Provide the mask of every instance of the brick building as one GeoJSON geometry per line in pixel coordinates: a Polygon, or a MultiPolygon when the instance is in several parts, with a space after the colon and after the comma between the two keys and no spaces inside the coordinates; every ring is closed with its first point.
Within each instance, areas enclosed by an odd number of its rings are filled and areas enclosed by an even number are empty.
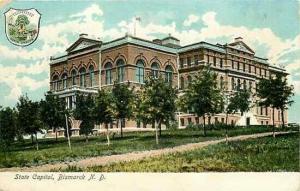
{"type": "MultiPolygon", "coordinates": [[[[225,92],[228,95],[239,88],[246,88],[255,93],[256,85],[259,79],[266,78],[279,72],[287,75],[285,70],[270,64],[266,58],[257,57],[252,49],[244,43],[241,37],[237,38],[231,43],[222,45],[220,44],[212,44],[205,42],[200,42],[184,46],[180,46],[180,41],[170,35],[163,39],[156,39],[150,41],[127,35],[121,38],[112,41],[106,42],[89,38],[86,34],[81,34],[78,40],[69,47],[64,55],[50,58],[50,90],[60,97],[65,99],[69,108],[74,108],[75,96],[76,92],[95,93],[101,88],[108,88],[112,86],[113,82],[124,83],[128,83],[132,86],[138,87],[143,84],[146,77],[152,75],[156,77],[161,76],[165,78],[166,82],[171,84],[180,91],[187,87],[195,74],[206,64],[210,64],[212,69],[218,74],[218,82],[220,86],[225,92]]],[[[268,125],[272,122],[271,109],[256,106],[242,116],[238,113],[229,116],[228,122],[239,125],[258,124],[268,125]]],[[[192,114],[177,112],[177,117],[180,127],[184,127],[190,123],[202,123],[202,120],[192,114]]],[[[225,119],[225,114],[218,114],[214,116],[207,117],[208,123],[222,123],[225,119]]],[[[280,125],[280,111],[275,111],[275,123],[280,125]]],[[[126,127],[137,127],[136,123],[131,121],[126,121],[126,127]]],[[[287,113],[285,112],[285,119],[287,122],[287,113]]],[[[253,96],[253,100],[258,99],[253,96]]]]}

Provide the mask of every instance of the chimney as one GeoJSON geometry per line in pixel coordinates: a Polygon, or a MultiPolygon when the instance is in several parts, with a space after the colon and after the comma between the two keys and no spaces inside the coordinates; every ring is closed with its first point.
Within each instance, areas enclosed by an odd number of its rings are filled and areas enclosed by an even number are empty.
{"type": "Polygon", "coordinates": [[[84,38],[88,36],[86,33],[83,33],[79,34],[80,39],[81,38],[84,38]]]}
{"type": "Polygon", "coordinates": [[[239,42],[243,41],[243,38],[241,37],[236,37],[235,39],[234,37],[234,42],[239,42]]]}

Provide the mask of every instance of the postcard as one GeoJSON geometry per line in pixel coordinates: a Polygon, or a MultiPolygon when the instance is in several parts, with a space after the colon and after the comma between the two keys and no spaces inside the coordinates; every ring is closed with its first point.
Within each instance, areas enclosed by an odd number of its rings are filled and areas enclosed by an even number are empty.
{"type": "Polygon", "coordinates": [[[194,0],[187,1],[173,0],[160,0],[34,1],[0,0],[0,191],[15,190],[191,190],[208,190],[229,191],[252,190],[295,191],[300,189],[300,151],[299,138],[300,122],[299,118],[300,98],[300,1],[292,0],[287,1],[269,0],[256,1],[250,0],[228,0],[224,1],[194,0]]]}

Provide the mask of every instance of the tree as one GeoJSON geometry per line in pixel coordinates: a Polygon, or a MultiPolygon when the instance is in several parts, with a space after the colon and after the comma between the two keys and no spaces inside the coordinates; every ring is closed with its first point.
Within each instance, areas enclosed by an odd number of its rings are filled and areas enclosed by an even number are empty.
{"type": "Polygon", "coordinates": [[[104,124],[107,130],[107,141],[108,147],[110,144],[109,133],[109,129],[108,125],[112,123],[114,119],[114,115],[115,107],[112,94],[102,89],[103,90],[98,91],[98,93],[95,99],[94,115],[96,123],[100,124],[104,124]]]}
{"type": "Polygon", "coordinates": [[[204,137],[206,134],[205,115],[210,114],[214,114],[218,113],[222,110],[223,106],[223,97],[220,90],[217,85],[217,74],[211,71],[209,66],[202,69],[195,77],[191,82],[188,89],[186,89],[184,93],[180,99],[181,105],[181,110],[189,112],[194,113],[198,116],[203,116],[203,123],[204,137]]]}
{"type": "Polygon", "coordinates": [[[279,73],[274,76],[272,76],[268,79],[262,78],[259,82],[257,86],[257,95],[260,99],[258,102],[259,106],[272,107],[273,132],[273,137],[275,137],[275,120],[274,122],[275,109],[281,110],[282,120],[282,124],[284,128],[284,110],[286,110],[293,102],[294,101],[290,98],[294,95],[293,90],[293,86],[288,86],[286,77],[279,73]]]}
{"type": "Polygon", "coordinates": [[[91,134],[94,127],[94,115],[93,113],[94,101],[91,95],[90,94],[86,95],[82,94],[77,94],[76,97],[76,107],[73,112],[74,118],[82,121],[80,127],[80,132],[78,133],[85,135],[86,139],[86,142],[88,142],[88,135],[91,134]]]}
{"type": "Polygon", "coordinates": [[[228,133],[228,115],[231,114],[235,113],[239,111],[241,112],[241,115],[243,115],[243,113],[249,111],[250,107],[250,102],[251,104],[250,97],[250,91],[242,89],[237,91],[230,97],[229,96],[228,104],[227,102],[225,110],[226,114],[226,141],[227,143],[228,133]]]}
{"type": "Polygon", "coordinates": [[[113,85],[112,93],[115,105],[115,111],[116,117],[120,123],[121,125],[121,137],[123,137],[123,128],[125,124],[125,119],[128,119],[132,117],[133,115],[133,106],[134,96],[133,89],[131,89],[129,88],[129,84],[125,85],[126,84],[118,84],[118,83],[113,85]]]}
{"type": "Polygon", "coordinates": [[[144,118],[154,122],[156,135],[156,143],[159,144],[158,135],[158,126],[160,130],[160,136],[161,134],[161,124],[167,125],[168,120],[174,120],[175,117],[174,114],[176,110],[175,100],[176,98],[176,92],[174,88],[172,88],[171,84],[167,83],[161,78],[155,79],[151,77],[148,81],[147,79],[143,88],[142,86],[141,93],[141,103],[142,113],[144,114],[144,118]]]}
{"type": "Polygon", "coordinates": [[[41,131],[42,125],[42,123],[40,119],[40,108],[39,110],[40,105],[39,102],[35,102],[30,100],[29,99],[26,95],[24,96],[20,96],[18,104],[17,102],[18,118],[18,122],[19,128],[22,128],[22,131],[26,134],[32,135],[31,136],[32,142],[33,144],[33,135],[35,135],[36,139],[36,147],[37,151],[39,149],[37,133],[41,131]]]}
{"type": "Polygon", "coordinates": [[[0,148],[5,154],[5,160],[6,158],[6,154],[9,150],[11,145],[14,141],[14,140],[17,135],[16,116],[16,112],[15,110],[8,107],[1,109],[0,107],[0,148]]]}
{"type": "Polygon", "coordinates": [[[55,132],[56,138],[56,142],[57,140],[57,129],[60,127],[64,127],[65,125],[65,118],[66,106],[64,101],[56,96],[50,92],[47,92],[49,93],[45,96],[45,100],[42,100],[41,103],[41,119],[43,122],[48,128],[49,130],[50,128],[55,132]]]}

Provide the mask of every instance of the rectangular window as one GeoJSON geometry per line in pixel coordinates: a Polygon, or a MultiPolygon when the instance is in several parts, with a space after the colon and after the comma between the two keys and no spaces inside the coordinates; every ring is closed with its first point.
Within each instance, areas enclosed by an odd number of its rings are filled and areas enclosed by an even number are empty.
{"type": "Polygon", "coordinates": [[[196,124],[199,124],[199,117],[197,117],[195,118],[196,124]]]}
{"type": "Polygon", "coordinates": [[[251,65],[249,65],[249,73],[251,73],[251,65]]]}
{"type": "Polygon", "coordinates": [[[232,69],[234,69],[234,61],[232,61],[232,69]]]}
{"type": "Polygon", "coordinates": [[[265,115],[268,116],[268,108],[266,106],[265,111],[265,115]]]}
{"type": "Polygon", "coordinates": [[[210,64],[210,57],[211,56],[207,55],[207,63],[210,64]]]}
{"type": "Polygon", "coordinates": [[[191,66],[191,57],[188,57],[187,60],[187,65],[190,66],[191,66]]]}
{"type": "Polygon", "coordinates": [[[220,68],[223,68],[223,59],[220,59],[220,68]]]}
{"type": "Polygon", "coordinates": [[[194,55],[194,64],[197,65],[198,65],[199,58],[198,55],[194,55]]]}
{"type": "Polygon", "coordinates": [[[220,123],[218,121],[218,117],[215,117],[215,124],[216,124],[220,123]]]}
{"type": "Polygon", "coordinates": [[[182,58],[180,58],[180,68],[183,68],[184,66],[184,59],[182,58]]]}
{"type": "Polygon", "coordinates": [[[191,118],[188,118],[188,124],[191,124],[192,123],[191,118]]]}
{"type": "Polygon", "coordinates": [[[213,57],[213,65],[216,66],[216,57],[213,57]]]}
{"type": "Polygon", "coordinates": [[[240,70],[240,64],[241,63],[237,62],[237,70],[240,70]]]}
{"type": "Polygon", "coordinates": [[[182,126],[186,125],[184,123],[184,119],[182,117],[180,120],[181,126],[182,126]]]}
{"type": "Polygon", "coordinates": [[[243,70],[245,73],[246,69],[246,65],[247,64],[243,63],[243,70]]]}

